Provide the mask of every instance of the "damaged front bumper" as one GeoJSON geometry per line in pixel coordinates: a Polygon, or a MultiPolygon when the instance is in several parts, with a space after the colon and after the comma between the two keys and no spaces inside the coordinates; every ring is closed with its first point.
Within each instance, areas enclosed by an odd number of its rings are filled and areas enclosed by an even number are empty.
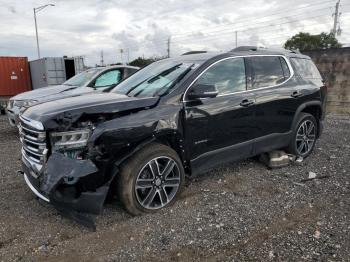
{"type": "Polygon", "coordinates": [[[28,186],[36,196],[52,205],[59,210],[67,212],[72,211],[80,212],[90,214],[100,214],[109,189],[110,181],[107,182],[93,189],[83,190],[84,186],[79,180],[84,179],[92,175],[98,174],[98,170],[94,163],[90,160],[80,160],[69,158],[62,154],[58,153],[53,153],[49,158],[42,171],[39,175],[34,172],[30,163],[24,158],[22,158],[22,167],[24,178],[28,186]],[[76,185],[70,185],[66,183],[66,178],[73,178],[78,181],[76,185]],[[80,187],[79,191],[76,187],[80,187]]]}
{"type": "Polygon", "coordinates": [[[50,202],[50,200],[38,191],[35,187],[30,180],[30,176],[29,176],[25,173],[23,171],[23,174],[25,181],[27,185],[32,191],[35,195],[46,202],[50,202]]]}

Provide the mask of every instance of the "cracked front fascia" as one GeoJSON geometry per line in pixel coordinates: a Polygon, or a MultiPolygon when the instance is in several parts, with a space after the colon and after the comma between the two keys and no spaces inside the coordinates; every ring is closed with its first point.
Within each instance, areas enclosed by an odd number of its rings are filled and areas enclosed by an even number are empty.
{"type": "Polygon", "coordinates": [[[48,159],[43,176],[43,181],[41,185],[41,190],[48,195],[52,204],[60,209],[64,208],[76,210],[82,212],[97,214],[101,212],[110,185],[116,174],[120,164],[136,152],[160,136],[165,135],[176,135],[182,139],[182,134],[178,134],[179,126],[181,126],[179,114],[180,110],[179,106],[171,106],[167,105],[156,109],[141,110],[134,114],[129,114],[96,124],[87,145],[87,152],[85,160],[72,159],[67,157],[60,153],[53,153],[48,159]],[[99,183],[99,187],[92,191],[82,192],[78,198],[57,198],[55,191],[59,185],[63,183],[65,177],[83,178],[98,173],[99,183]],[[112,173],[105,165],[116,169],[112,173]],[[89,199],[93,199],[90,204],[86,204],[89,199]]]}
{"type": "Polygon", "coordinates": [[[40,190],[44,193],[49,196],[50,202],[61,210],[64,209],[71,209],[76,211],[94,214],[99,214],[101,213],[104,201],[108,192],[110,181],[92,191],[81,192],[77,198],[72,198],[64,196],[58,197],[56,191],[58,187],[64,183],[64,177],[82,178],[98,172],[96,165],[90,160],[78,160],[69,158],[59,153],[53,153],[49,158],[44,170],[42,184],[41,182],[40,190]]]}

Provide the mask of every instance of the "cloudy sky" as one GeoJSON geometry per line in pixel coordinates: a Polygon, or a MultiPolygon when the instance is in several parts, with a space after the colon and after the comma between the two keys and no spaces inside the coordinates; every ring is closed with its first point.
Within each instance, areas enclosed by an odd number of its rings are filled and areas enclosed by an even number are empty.
{"type": "MultiPolygon", "coordinates": [[[[238,45],[260,45],[277,47],[282,45],[292,35],[301,31],[312,33],[329,32],[333,24],[332,14],[337,0],[284,0],[252,0],[248,1],[234,0],[133,0],[54,0],[50,1],[18,0],[0,0],[0,56],[28,56],[30,60],[37,58],[33,12],[33,7],[53,3],[55,7],[48,7],[37,14],[41,56],[76,56],[81,55],[85,57],[86,64],[93,65],[100,62],[100,54],[103,49],[105,63],[112,63],[134,59],[139,56],[163,56],[167,54],[167,39],[171,37],[170,45],[171,57],[190,50],[228,50],[234,47],[236,43],[236,30],[238,38],[238,45]],[[122,58],[119,50],[124,49],[122,58]]],[[[350,1],[341,0],[341,12],[340,25],[343,33],[337,39],[344,44],[350,45],[350,1]]]]}

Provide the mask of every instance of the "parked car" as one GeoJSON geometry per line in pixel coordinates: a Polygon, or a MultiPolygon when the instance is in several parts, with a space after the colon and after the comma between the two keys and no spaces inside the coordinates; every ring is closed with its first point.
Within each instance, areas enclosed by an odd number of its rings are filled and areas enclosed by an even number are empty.
{"type": "Polygon", "coordinates": [[[25,108],[37,104],[73,96],[77,96],[82,94],[94,92],[104,92],[111,89],[122,80],[134,73],[140,68],[137,67],[121,65],[117,66],[98,67],[90,69],[76,75],[65,82],[61,85],[47,87],[25,92],[15,96],[10,99],[6,110],[9,121],[12,126],[17,126],[18,124],[20,111],[25,108]]]}
{"type": "Polygon", "coordinates": [[[22,155],[24,179],[36,195],[60,209],[97,214],[101,212],[107,193],[116,193],[128,212],[134,215],[155,211],[173,203],[183,187],[185,174],[195,175],[221,164],[250,157],[273,150],[282,148],[297,156],[306,157],[312,152],[316,142],[321,133],[326,91],[323,81],[316,67],[309,57],[287,50],[278,52],[265,50],[245,51],[233,51],[225,53],[207,53],[182,56],[158,61],[142,69],[115,87],[111,92],[63,99],[30,107],[21,116],[20,129],[22,140],[22,155]]]}

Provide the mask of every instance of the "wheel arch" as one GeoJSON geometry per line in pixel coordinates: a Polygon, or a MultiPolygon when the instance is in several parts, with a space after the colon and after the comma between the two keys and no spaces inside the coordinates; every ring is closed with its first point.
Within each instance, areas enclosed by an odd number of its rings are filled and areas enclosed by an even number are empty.
{"type": "Polygon", "coordinates": [[[135,154],[152,143],[157,143],[165,145],[171,148],[177,153],[183,164],[185,171],[187,171],[187,161],[185,157],[184,144],[183,136],[179,132],[172,130],[163,130],[160,132],[156,132],[141,141],[131,150],[125,155],[115,160],[115,166],[119,166],[126,161],[135,154]]]}
{"type": "Polygon", "coordinates": [[[291,128],[293,130],[294,127],[296,126],[300,113],[308,113],[314,116],[317,122],[318,127],[317,130],[318,130],[317,135],[319,138],[321,129],[320,127],[321,123],[320,122],[323,117],[324,111],[323,113],[322,105],[321,101],[310,101],[304,103],[299,106],[294,116],[291,128]]]}

